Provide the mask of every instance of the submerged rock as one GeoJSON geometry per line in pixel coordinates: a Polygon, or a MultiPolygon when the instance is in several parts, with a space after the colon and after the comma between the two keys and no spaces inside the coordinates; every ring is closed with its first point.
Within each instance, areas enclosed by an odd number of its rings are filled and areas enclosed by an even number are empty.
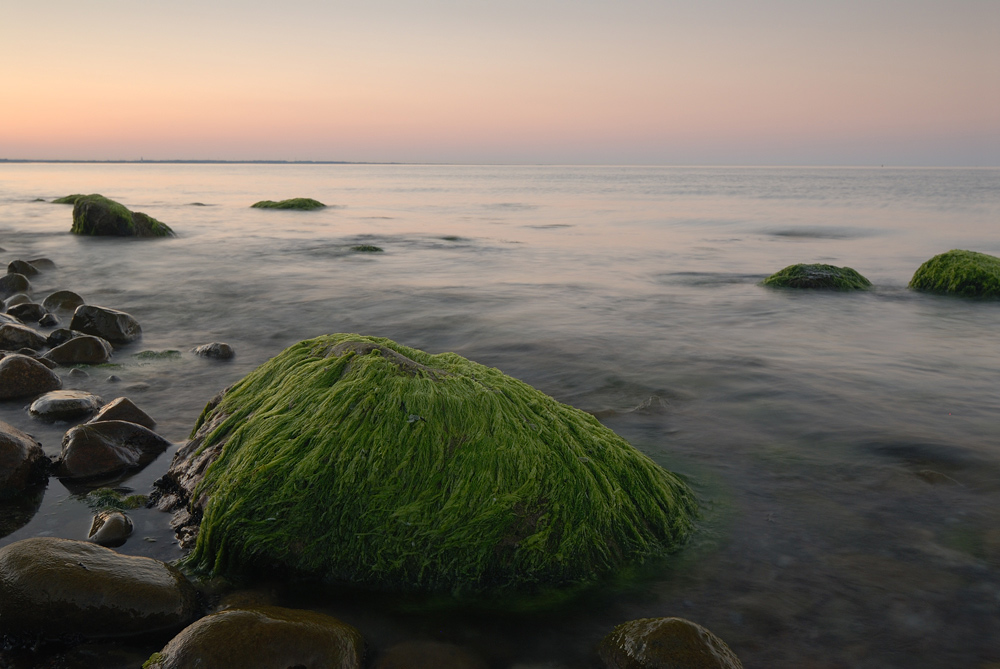
{"type": "Polygon", "coordinates": [[[29,412],[32,416],[50,421],[67,420],[89,416],[94,413],[103,405],[103,401],[100,397],[84,391],[74,390],[57,390],[46,393],[33,402],[29,408],[29,412]]]}
{"type": "Polygon", "coordinates": [[[685,619],[669,617],[633,620],[617,626],[600,644],[599,653],[607,669],[742,669],[742,663],[724,642],[707,629],[685,619]]]}
{"type": "Polygon", "coordinates": [[[126,514],[117,510],[107,510],[99,513],[93,518],[91,527],[88,533],[88,541],[105,547],[114,548],[124,544],[133,531],[133,524],[126,514]]]}
{"type": "Polygon", "coordinates": [[[82,297],[72,291],[66,290],[62,290],[51,293],[43,300],[42,305],[49,311],[67,311],[71,312],[85,303],[82,297]]]}
{"type": "Polygon", "coordinates": [[[364,244],[366,245],[358,245],[351,247],[352,251],[360,253],[380,253],[385,251],[379,246],[364,244]]]}
{"type": "Polygon", "coordinates": [[[117,202],[97,194],[76,197],[74,204],[72,233],[80,235],[101,236],[155,237],[175,236],[170,227],[141,212],[133,212],[117,202]]]}
{"type": "Polygon", "coordinates": [[[4,306],[7,310],[18,305],[31,302],[31,297],[23,293],[18,293],[6,299],[4,306]]]}
{"type": "Polygon", "coordinates": [[[588,582],[629,563],[677,549],[690,530],[695,506],[689,487],[584,412],[568,407],[515,379],[451,353],[432,355],[379,338],[340,334],[300,342],[257,369],[205,408],[192,440],[177,453],[167,475],[156,483],[162,495],[186,502],[194,525],[204,513],[191,564],[218,571],[285,568],[323,578],[405,590],[483,591],[528,590],[588,582]]]}
{"type": "Polygon", "coordinates": [[[293,198],[280,201],[273,201],[269,200],[259,201],[252,205],[251,208],[280,209],[312,210],[326,207],[327,205],[314,199],[306,198],[293,198]]]}
{"type": "Polygon", "coordinates": [[[783,269],[764,280],[763,285],[772,287],[787,288],[814,289],[836,290],[840,291],[863,290],[871,288],[871,282],[853,269],[848,267],[840,267],[824,264],[795,264],[783,269]]]}
{"type": "Polygon", "coordinates": [[[304,667],[311,668],[361,669],[365,647],[362,635],[354,628],[333,617],[311,611],[268,606],[229,609],[203,617],[183,630],[144,665],[144,669],[186,669],[190,667],[221,668],[227,667],[266,668],[304,667]]]}
{"type": "Polygon", "coordinates": [[[26,489],[45,480],[50,464],[39,443],[32,436],[0,420],[0,499],[6,499],[17,495],[26,489]]]}
{"type": "Polygon", "coordinates": [[[67,366],[82,364],[90,365],[108,363],[113,353],[113,347],[108,341],[100,337],[92,335],[81,335],[70,339],[56,346],[46,353],[43,357],[58,364],[67,366]]]}
{"type": "Polygon", "coordinates": [[[982,253],[964,250],[952,250],[945,253],[935,256],[921,265],[910,280],[909,287],[914,290],[944,294],[951,294],[968,297],[993,298],[1000,297],[1000,258],[982,253]]]}
{"type": "Polygon", "coordinates": [[[9,354],[0,361],[0,400],[4,400],[39,395],[43,393],[61,388],[62,384],[60,377],[39,361],[27,356],[18,354],[9,354]]]}
{"type": "Polygon", "coordinates": [[[193,351],[197,356],[223,360],[227,360],[234,357],[234,350],[229,344],[221,342],[215,342],[196,347],[193,351]]]}
{"type": "Polygon", "coordinates": [[[169,446],[170,442],[145,427],[124,421],[101,421],[78,425],[70,429],[63,438],[61,455],[56,463],[54,474],[60,478],[81,479],[109,475],[143,467],[153,460],[169,446]]]}
{"type": "Polygon", "coordinates": [[[7,273],[17,273],[29,277],[37,275],[40,271],[34,265],[22,260],[14,260],[8,264],[7,273]]]}
{"type": "Polygon", "coordinates": [[[114,344],[126,344],[141,337],[142,331],[138,322],[128,313],[108,308],[87,304],[76,307],[69,329],[100,337],[114,344]]]}
{"type": "Polygon", "coordinates": [[[191,621],[197,610],[195,589],[176,568],[151,558],[126,556],[92,543],[47,537],[23,539],[0,549],[0,633],[11,635],[21,634],[54,638],[70,635],[94,638],[130,636],[179,628],[191,621]]]}
{"type": "Polygon", "coordinates": [[[30,328],[23,325],[19,325],[8,323],[0,325],[0,349],[13,350],[18,350],[22,348],[28,348],[33,350],[37,350],[45,348],[47,344],[47,338],[30,328]]]}
{"type": "Polygon", "coordinates": [[[6,299],[18,293],[27,293],[30,289],[31,284],[27,277],[19,273],[8,273],[0,277],[0,299],[6,299]]]}
{"type": "Polygon", "coordinates": [[[105,405],[89,422],[98,422],[114,420],[130,422],[137,424],[152,430],[156,424],[154,420],[147,414],[126,397],[118,397],[105,405]]]}

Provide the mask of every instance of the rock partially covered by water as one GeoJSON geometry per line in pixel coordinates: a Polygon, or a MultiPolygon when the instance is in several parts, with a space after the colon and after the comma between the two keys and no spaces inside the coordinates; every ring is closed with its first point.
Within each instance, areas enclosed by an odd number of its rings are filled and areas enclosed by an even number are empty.
{"type": "Polygon", "coordinates": [[[7,323],[0,326],[0,349],[15,350],[26,348],[37,350],[45,348],[47,344],[47,338],[27,326],[7,323]]]}
{"type": "Polygon", "coordinates": [[[137,424],[152,430],[156,424],[152,418],[137,406],[129,399],[125,397],[118,397],[105,405],[89,422],[96,422],[116,420],[129,422],[137,424]]]}
{"type": "Polygon", "coordinates": [[[66,290],[62,290],[51,293],[43,300],[42,305],[49,311],[67,311],[71,312],[85,303],[82,297],[72,291],[66,290]]]}
{"type": "Polygon", "coordinates": [[[599,653],[607,669],[743,669],[740,660],[723,641],[702,626],[681,618],[667,617],[634,620],[618,625],[601,643],[599,653]]]}
{"type": "Polygon", "coordinates": [[[8,264],[7,273],[17,273],[29,277],[37,275],[40,271],[35,266],[25,261],[17,259],[8,264]]]}
{"type": "Polygon", "coordinates": [[[54,638],[70,635],[94,638],[130,636],[179,628],[191,621],[197,610],[195,589],[176,568],[151,558],[126,556],[92,543],[47,537],[23,539],[0,549],[0,633],[17,636],[21,634],[54,638]]]}
{"type": "Polygon", "coordinates": [[[87,304],[76,307],[69,329],[103,338],[113,344],[125,344],[133,341],[141,337],[142,331],[138,322],[128,313],[108,308],[87,304]]]}
{"type": "Polygon", "coordinates": [[[197,356],[223,360],[227,360],[234,357],[234,350],[229,344],[221,342],[215,342],[196,347],[193,351],[197,356]]]}
{"type": "Polygon", "coordinates": [[[84,391],[76,390],[57,390],[46,393],[34,401],[29,408],[29,413],[35,417],[51,421],[70,420],[89,416],[97,411],[104,403],[100,397],[84,391]]]}
{"type": "Polygon", "coordinates": [[[247,608],[233,608],[203,617],[183,630],[143,666],[147,669],[169,669],[243,667],[278,668],[293,667],[355,669],[362,667],[365,647],[363,637],[355,628],[332,617],[311,611],[268,606],[247,608]]]}
{"type": "Polygon", "coordinates": [[[0,499],[6,499],[15,496],[29,487],[45,480],[51,462],[45,455],[39,442],[29,435],[5,422],[0,421],[0,499]]]}
{"type": "Polygon", "coordinates": [[[308,198],[293,198],[280,201],[273,201],[269,200],[259,201],[252,205],[251,208],[280,209],[311,210],[327,207],[327,205],[314,199],[308,198]]]}
{"type": "Polygon", "coordinates": [[[90,365],[108,363],[113,353],[113,348],[110,342],[100,337],[92,335],[82,335],[70,339],[56,346],[42,356],[60,365],[68,366],[82,364],[90,365]]]}
{"type": "Polygon", "coordinates": [[[690,530],[695,505],[688,487],[586,413],[560,403],[520,381],[451,353],[432,355],[379,338],[340,334],[299,342],[250,374],[203,411],[193,439],[178,452],[166,477],[157,483],[164,495],[186,498],[201,484],[188,509],[194,523],[204,514],[191,564],[219,571],[285,568],[323,578],[403,590],[474,591],[526,591],[588,582],[630,563],[677,549],[690,530]]]}
{"type": "Polygon", "coordinates": [[[31,284],[27,277],[19,273],[8,273],[0,277],[0,299],[6,299],[18,293],[27,293],[30,289],[31,284]]]}
{"type": "Polygon", "coordinates": [[[4,400],[39,395],[52,390],[56,390],[62,387],[62,382],[59,376],[53,372],[44,364],[28,356],[17,354],[11,354],[0,359],[0,400],[4,400]]]}
{"type": "Polygon", "coordinates": [[[94,423],[87,423],[73,427],[64,435],[60,457],[57,461],[54,473],[61,478],[82,479],[109,475],[143,467],[153,460],[169,446],[170,442],[145,427],[124,421],[103,421],[94,423]]]}
{"type": "Polygon", "coordinates": [[[763,285],[772,287],[845,291],[858,290],[865,290],[871,288],[871,282],[853,269],[848,267],[839,267],[826,264],[796,264],[785,268],[765,279],[763,285]]]}
{"type": "Polygon", "coordinates": [[[72,233],[80,235],[103,236],[152,237],[174,236],[170,227],[141,212],[133,212],[117,202],[97,194],[93,194],[76,198],[74,203],[72,233]]]}
{"type": "Polygon", "coordinates": [[[967,297],[994,298],[1000,297],[1000,258],[986,254],[964,250],[952,250],[945,253],[935,256],[921,265],[915,273],[909,284],[910,288],[921,291],[943,294],[950,294],[967,297]]]}
{"type": "Polygon", "coordinates": [[[88,535],[88,541],[105,547],[114,548],[124,544],[133,531],[133,523],[124,512],[117,510],[107,510],[99,513],[94,517],[88,535]]]}
{"type": "Polygon", "coordinates": [[[41,321],[48,313],[46,309],[40,304],[29,302],[24,302],[8,308],[7,312],[13,316],[24,322],[37,323],[41,321]]]}

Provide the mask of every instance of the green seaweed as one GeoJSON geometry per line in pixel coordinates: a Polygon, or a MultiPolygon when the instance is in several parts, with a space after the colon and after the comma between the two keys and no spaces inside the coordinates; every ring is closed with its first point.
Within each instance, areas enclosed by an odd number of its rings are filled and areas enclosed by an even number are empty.
{"type": "Polygon", "coordinates": [[[306,198],[293,198],[280,201],[263,200],[251,205],[252,208],[273,209],[282,209],[311,210],[323,208],[328,206],[314,199],[306,198]]]}
{"type": "Polygon", "coordinates": [[[127,495],[121,491],[110,488],[99,488],[88,493],[85,498],[87,505],[96,512],[111,510],[121,511],[138,509],[145,506],[148,501],[147,495],[127,495]]]}
{"type": "Polygon", "coordinates": [[[351,247],[351,251],[363,253],[377,253],[384,252],[384,249],[374,245],[364,244],[366,245],[358,245],[351,247]]]}
{"type": "Polygon", "coordinates": [[[161,663],[165,660],[165,656],[159,651],[154,653],[142,664],[142,669],[154,669],[159,666],[161,666],[161,663]]]}
{"type": "Polygon", "coordinates": [[[784,288],[813,289],[842,291],[861,290],[866,290],[872,287],[871,282],[855,270],[848,267],[839,267],[826,264],[798,264],[789,266],[770,276],[763,281],[763,285],[771,287],[784,288]]]}
{"type": "Polygon", "coordinates": [[[910,288],[920,291],[969,297],[990,298],[1000,297],[1000,258],[977,252],[956,249],[933,257],[918,268],[909,283],[910,288]]]}
{"type": "Polygon", "coordinates": [[[54,199],[51,203],[60,204],[70,204],[75,205],[77,200],[86,196],[83,194],[74,194],[54,199]]]}
{"type": "Polygon", "coordinates": [[[181,352],[177,350],[163,350],[159,351],[149,350],[145,350],[132,355],[132,357],[139,360],[153,360],[176,359],[182,356],[181,352]]]}
{"type": "Polygon", "coordinates": [[[75,197],[71,233],[82,235],[103,235],[153,237],[173,236],[173,230],[168,226],[142,212],[134,212],[117,202],[98,194],[70,196],[75,197]]]}
{"type": "Polygon", "coordinates": [[[394,590],[464,593],[537,591],[592,582],[625,566],[677,550],[691,531],[696,510],[693,493],[678,475],[666,471],[586,413],[560,403],[524,383],[452,353],[432,355],[380,338],[338,333],[298,343],[255,370],[230,389],[216,408],[203,412],[194,431],[216,419],[222,421],[206,438],[201,449],[224,440],[222,451],[193,496],[209,495],[197,542],[185,564],[215,574],[278,568],[328,580],[394,590]]]}

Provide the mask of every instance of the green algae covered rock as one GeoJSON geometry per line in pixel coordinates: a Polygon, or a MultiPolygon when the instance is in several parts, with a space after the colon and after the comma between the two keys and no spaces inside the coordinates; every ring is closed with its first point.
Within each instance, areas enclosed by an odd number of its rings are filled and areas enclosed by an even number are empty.
{"type": "Polygon", "coordinates": [[[163,237],[175,235],[170,227],[141,212],[133,212],[117,202],[97,194],[76,197],[74,204],[72,233],[81,235],[96,236],[163,237]]]}
{"type": "Polygon", "coordinates": [[[252,208],[273,209],[282,209],[311,210],[325,208],[325,204],[314,199],[306,198],[293,198],[280,201],[276,201],[266,200],[257,202],[251,206],[252,208]]]}
{"type": "Polygon", "coordinates": [[[189,443],[179,450],[166,477],[156,484],[167,497],[187,504],[178,514],[191,521],[178,532],[182,539],[203,514],[189,566],[216,572],[280,569],[336,582],[350,582],[381,589],[462,593],[534,591],[589,582],[628,564],[676,550],[690,532],[696,504],[688,487],[586,413],[560,403],[520,381],[451,353],[432,355],[380,338],[338,333],[298,343],[254,371],[206,406],[189,443]]]}
{"type": "Polygon", "coordinates": [[[872,286],[871,282],[855,270],[848,267],[838,267],[826,264],[798,264],[789,266],[770,276],[762,282],[764,286],[783,288],[818,289],[846,291],[855,290],[866,290],[872,286]]]}
{"type": "Polygon", "coordinates": [[[909,284],[910,288],[921,291],[970,297],[995,298],[1000,297],[1000,258],[982,253],[964,250],[952,250],[945,253],[935,256],[921,265],[915,273],[909,284]]]}
{"type": "Polygon", "coordinates": [[[79,199],[87,196],[83,194],[73,194],[54,199],[51,203],[60,204],[68,204],[75,205],[78,199],[79,199]]]}

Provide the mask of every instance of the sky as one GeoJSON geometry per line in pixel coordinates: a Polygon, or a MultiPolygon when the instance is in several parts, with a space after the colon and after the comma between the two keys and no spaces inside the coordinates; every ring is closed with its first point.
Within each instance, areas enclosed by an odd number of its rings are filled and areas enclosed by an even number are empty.
{"type": "Polygon", "coordinates": [[[461,0],[269,0],[0,0],[0,159],[197,159],[536,164],[1000,166],[1000,0],[461,0]]]}

